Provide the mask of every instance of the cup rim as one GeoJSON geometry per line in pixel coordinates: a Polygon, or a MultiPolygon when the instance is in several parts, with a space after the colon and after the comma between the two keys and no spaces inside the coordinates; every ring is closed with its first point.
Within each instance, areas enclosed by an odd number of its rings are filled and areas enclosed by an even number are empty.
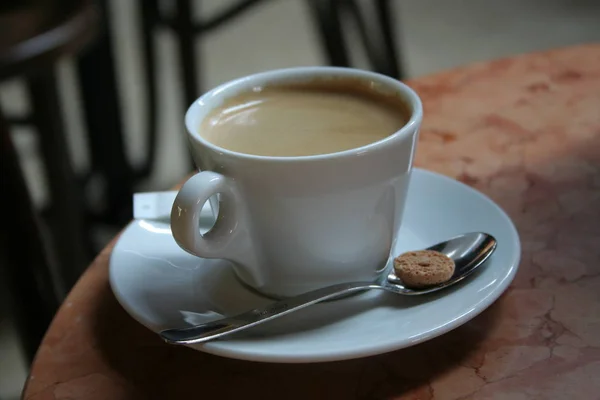
{"type": "Polygon", "coordinates": [[[423,110],[421,100],[415,91],[407,85],[399,80],[379,73],[355,68],[323,66],[314,66],[310,67],[295,67],[269,70],[237,78],[224,83],[206,92],[191,104],[185,114],[185,125],[189,136],[206,148],[218,154],[240,159],[256,161],[266,161],[287,163],[294,162],[326,160],[355,156],[360,156],[380,150],[387,146],[392,142],[410,135],[417,129],[422,119],[423,110]],[[317,77],[321,73],[325,75],[361,78],[382,83],[400,93],[411,109],[410,118],[399,130],[375,142],[359,147],[332,153],[298,156],[268,156],[251,154],[234,151],[215,145],[204,138],[197,132],[196,114],[204,107],[215,108],[208,105],[211,98],[220,95],[224,92],[234,90],[238,87],[250,85],[254,81],[258,81],[271,78],[275,81],[296,76],[300,77],[306,74],[317,77]]]}

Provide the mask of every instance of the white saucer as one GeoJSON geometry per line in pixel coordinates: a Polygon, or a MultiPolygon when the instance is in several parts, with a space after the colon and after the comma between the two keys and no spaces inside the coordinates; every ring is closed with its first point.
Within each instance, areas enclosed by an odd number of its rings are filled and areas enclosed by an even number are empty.
{"type": "MultiPolygon", "coordinates": [[[[404,219],[395,255],[407,250],[423,248],[464,232],[480,231],[492,234],[499,241],[496,252],[481,270],[463,284],[436,294],[419,297],[403,297],[378,291],[372,291],[345,299],[316,305],[223,340],[192,346],[198,350],[222,356],[253,361],[297,363],[350,359],[383,353],[410,346],[438,336],[465,323],[485,309],[505,291],[516,273],[520,256],[520,245],[517,231],[508,216],[492,201],[480,193],[452,179],[427,171],[414,169],[404,219]]],[[[136,320],[155,332],[170,327],[180,327],[238,313],[270,301],[243,287],[235,277],[228,263],[221,260],[205,260],[189,255],[179,248],[172,238],[168,223],[148,220],[136,220],[125,229],[114,249],[110,261],[110,283],[119,302],[136,320]]]]}

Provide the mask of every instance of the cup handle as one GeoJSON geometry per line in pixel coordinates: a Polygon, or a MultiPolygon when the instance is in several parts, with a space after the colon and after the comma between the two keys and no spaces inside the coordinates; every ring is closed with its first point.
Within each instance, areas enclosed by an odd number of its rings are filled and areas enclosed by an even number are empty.
{"type": "Polygon", "coordinates": [[[171,230],[174,238],[178,245],[190,254],[205,258],[222,258],[237,261],[240,251],[239,241],[243,236],[240,210],[237,204],[238,195],[230,179],[220,174],[210,171],[202,171],[187,180],[175,198],[171,212],[171,230]],[[201,211],[205,203],[215,194],[220,194],[219,214],[213,227],[206,234],[201,234],[199,227],[201,211]]]}

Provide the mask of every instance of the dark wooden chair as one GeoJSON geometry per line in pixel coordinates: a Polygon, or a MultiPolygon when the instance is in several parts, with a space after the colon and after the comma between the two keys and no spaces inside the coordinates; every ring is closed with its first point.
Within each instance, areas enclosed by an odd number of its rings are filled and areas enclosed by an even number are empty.
{"type": "Polygon", "coordinates": [[[31,0],[2,2],[0,9],[0,79],[25,78],[32,112],[23,116],[6,116],[0,111],[0,184],[6,221],[0,229],[0,251],[2,274],[12,295],[17,326],[28,357],[32,358],[63,296],[89,262],[90,256],[87,250],[82,196],[70,160],[62,119],[55,72],[55,63],[60,57],[74,54],[93,38],[98,26],[97,10],[92,2],[84,0],[31,0]],[[47,218],[43,221],[32,203],[9,128],[14,124],[29,124],[36,128],[50,194],[50,206],[47,218]]]}

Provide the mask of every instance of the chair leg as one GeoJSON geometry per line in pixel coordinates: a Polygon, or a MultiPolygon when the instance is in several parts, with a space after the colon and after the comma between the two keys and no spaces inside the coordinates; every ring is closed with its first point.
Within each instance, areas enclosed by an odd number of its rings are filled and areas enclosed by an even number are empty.
{"type": "Polygon", "coordinates": [[[31,77],[28,81],[28,85],[33,117],[40,141],[41,152],[49,183],[52,214],[53,219],[50,224],[57,259],[59,263],[59,276],[64,282],[64,290],[68,291],[76,281],[90,260],[90,244],[86,241],[87,233],[84,226],[84,207],[82,195],[72,168],[68,145],[66,141],[56,81],[53,72],[47,72],[31,77]]]}
{"type": "Polygon", "coordinates": [[[345,0],[343,5],[349,16],[355,21],[359,37],[371,66],[374,71],[396,78],[400,78],[401,73],[397,58],[395,45],[395,39],[393,29],[392,10],[388,0],[374,0],[363,4],[363,6],[373,7],[372,13],[376,18],[374,22],[368,23],[364,16],[364,10],[356,0],[345,0]]]}
{"type": "Polygon", "coordinates": [[[197,98],[199,87],[197,65],[195,55],[194,41],[195,36],[191,0],[177,0],[176,4],[177,6],[175,21],[175,32],[178,38],[179,48],[180,67],[183,80],[184,104],[186,108],[192,104],[197,98]]]}
{"type": "Polygon", "coordinates": [[[142,164],[134,171],[135,179],[138,180],[145,179],[151,175],[155,162],[157,150],[158,128],[158,91],[156,79],[156,51],[154,37],[155,30],[160,22],[159,7],[158,0],[137,0],[137,7],[140,11],[142,27],[142,43],[141,47],[143,63],[146,92],[146,110],[145,110],[147,122],[146,137],[146,158],[142,164]]]}
{"type": "MultiPolygon", "coordinates": [[[[188,107],[198,98],[199,85],[197,64],[196,60],[194,43],[195,33],[191,0],[176,0],[176,15],[174,21],[174,30],[178,40],[181,75],[182,76],[184,108],[188,107]]],[[[195,169],[195,164],[190,154],[189,156],[189,163],[192,169],[195,169]]]]}
{"type": "Polygon", "coordinates": [[[351,65],[351,59],[345,40],[344,25],[345,17],[350,17],[354,19],[358,29],[360,39],[371,65],[375,71],[397,78],[402,78],[403,74],[402,68],[398,60],[395,38],[393,29],[394,24],[390,0],[370,0],[364,5],[374,8],[374,14],[377,22],[369,24],[364,20],[361,9],[355,0],[307,0],[312,15],[317,29],[321,37],[321,43],[330,65],[347,67],[351,65]]]}
{"type": "Polygon", "coordinates": [[[315,24],[321,37],[321,41],[323,49],[328,60],[328,64],[332,66],[337,66],[346,67],[350,66],[350,59],[345,40],[344,39],[340,13],[342,4],[337,0],[308,0],[308,4],[315,24]]]}
{"type": "Polygon", "coordinates": [[[0,168],[2,175],[0,182],[0,191],[3,195],[5,209],[4,218],[4,229],[0,230],[0,251],[2,274],[7,281],[9,290],[12,294],[15,320],[28,361],[32,361],[48,326],[59,304],[56,283],[52,273],[51,266],[41,234],[39,222],[31,201],[28,190],[10,134],[7,124],[0,111],[0,168]]]}
{"type": "Polygon", "coordinates": [[[405,72],[402,63],[401,53],[397,47],[395,37],[394,26],[396,26],[390,0],[376,0],[375,5],[377,17],[380,25],[382,39],[384,46],[384,50],[387,54],[387,59],[388,67],[387,74],[398,79],[405,79],[405,72]]]}
{"type": "MultiPolygon", "coordinates": [[[[134,171],[127,158],[123,130],[121,111],[114,60],[114,48],[112,44],[114,39],[110,30],[105,27],[91,44],[77,57],[77,72],[81,87],[82,104],[90,151],[92,168],[92,176],[96,175],[105,180],[106,184],[105,200],[106,208],[99,213],[103,222],[121,226],[125,225],[133,213],[131,200],[134,189],[134,171]]],[[[97,1],[106,25],[107,0],[97,1]]]]}

